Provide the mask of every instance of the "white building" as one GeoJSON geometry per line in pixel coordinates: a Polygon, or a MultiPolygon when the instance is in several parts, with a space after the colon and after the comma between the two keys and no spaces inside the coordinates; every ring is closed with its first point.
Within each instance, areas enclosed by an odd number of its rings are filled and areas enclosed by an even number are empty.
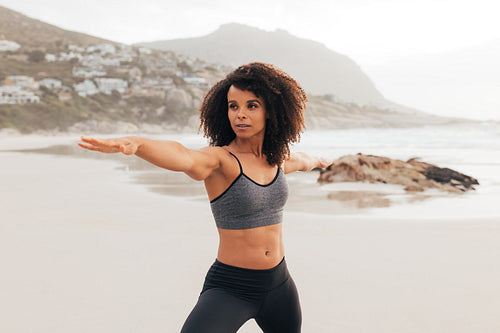
{"type": "Polygon", "coordinates": [[[45,60],[48,62],[53,62],[57,61],[57,59],[56,55],[52,54],[46,54],[45,56],[45,60]]]}
{"type": "Polygon", "coordinates": [[[77,77],[89,78],[97,76],[101,76],[106,75],[106,71],[102,69],[91,68],[83,67],[73,67],[72,74],[77,77]]]}
{"type": "Polygon", "coordinates": [[[61,52],[59,56],[59,61],[68,61],[75,58],[79,60],[77,61],[81,61],[83,57],[80,53],[76,53],[72,51],[68,53],[64,52],[61,52]]]}
{"type": "Polygon", "coordinates": [[[93,95],[99,93],[99,91],[94,83],[90,80],[85,80],[84,82],[76,84],[74,84],[74,88],[77,93],[81,96],[84,97],[91,95],[93,95]]]}
{"type": "Polygon", "coordinates": [[[5,80],[5,85],[12,86],[16,86],[28,89],[36,90],[39,88],[39,84],[31,77],[19,75],[14,75],[10,76],[7,76],[5,80]]]}
{"type": "Polygon", "coordinates": [[[119,51],[119,55],[122,56],[132,58],[136,56],[137,56],[137,52],[133,47],[128,45],[123,44],[120,46],[121,50],[119,51]]]}
{"type": "Polygon", "coordinates": [[[88,47],[86,51],[88,53],[92,53],[97,51],[101,53],[102,55],[107,54],[114,54],[116,53],[116,49],[114,45],[110,44],[102,43],[104,44],[93,45],[88,47]]]}
{"type": "Polygon", "coordinates": [[[124,79],[112,78],[96,78],[95,80],[97,84],[99,91],[102,92],[106,94],[110,94],[113,90],[117,90],[120,93],[124,93],[127,91],[128,85],[127,81],[123,80],[124,79]]]}
{"type": "Polygon", "coordinates": [[[209,85],[208,84],[205,79],[206,78],[198,77],[185,77],[183,78],[185,82],[199,88],[205,88],[209,85]]]}
{"type": "Polygon", "coordinates": [[[76,45],[72,45],[72,44],[68,46],[68,49],[71,51],[79,53],[83,53],[85,50],[84,48],[76,45]]]}
{"type": "Polygon", "coordinates": [[[100,55],[93,54],[89,54],[84,56],[81,60],[82,65],[88,67],[97,68],[95,67],[108,66],[120,66],[120,59],[118,58],[104,58],[100,55]]]}
{"type": "Polygon", "coordinates": [[[53,90],[62,88],[62,81],[57,79],[47,78],[46,78],[39,81],[39,85],[47,88],[53,90]]]}
{"type": "Polygon", "coordinates": [[[152,53],[152,50],[148,48],[142,47],[141,48],[140,46],[139,51],[140,54],[149,55],[152,53]]]}
{"type": "Polygon", "coordinates": [[[40,98],[32,92],[24,90],[18,86],[0,86],[0,104],[14,104],[35,103],[40,103],[40,98]]]}
{"type": "Polygon", "coordinates": [[[21,46],[17,43],[12,41],[4,40],[0,40],[0,51],[17,51],[21,46]]]}

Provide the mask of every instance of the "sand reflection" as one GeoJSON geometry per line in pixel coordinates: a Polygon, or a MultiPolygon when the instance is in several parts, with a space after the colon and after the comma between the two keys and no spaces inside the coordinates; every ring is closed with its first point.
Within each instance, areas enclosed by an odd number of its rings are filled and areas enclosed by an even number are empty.
{"type": "MultiPolygon", "coordinates": [[[[435,195],[416,193],[407,193],[390,188],[388,185],[352,183],[347,186],[340,184],[319,185],[317,182],[318,172],[309,172],[307,173],[296,173],[288,176],[290,195],[287,209],[294,211],[333,214],[345,214],[356,213],[360,210],[390,207],[402,203],[420,202],[437,196],[435,195]]],[[[152,192],[164,195],[177,196],[193,200],[207,200],[207,196],[202,182],[194,181],[185,174],[161,169],[141,159],[119,154],[98,154],[84,150],[75,145],[56,145],[47,148],[12,150],[14,152],[37,154],[44,154],[77,158],[117,161],[116,171],[127,172],[131,183],[141,185],[152,192]]]]}
{"type": "Polygon", "coordinates": [[[338,191],[334,192],[329,192],[326,197],[331,200],[335,200],[340,201],[346,204],[356,208],[366,208],[387,207],[391,206],[392,202],[388,197],[387,199],[387,194],[383,193],[368,191],[338,191]]]}

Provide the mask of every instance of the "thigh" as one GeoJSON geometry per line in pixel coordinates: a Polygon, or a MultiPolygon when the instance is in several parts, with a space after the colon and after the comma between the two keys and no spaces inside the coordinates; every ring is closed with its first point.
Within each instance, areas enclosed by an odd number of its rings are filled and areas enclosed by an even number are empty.
{"type": "Polygon", "coordinates": [[[265,333],[299,333],[301,329],[302,317],[298,293],[293,279],[290,277],[286,282],[268,293],[262,306],[255,320],[265,333]]]}
{"type": "Polygon", "coordinates": [[[221,289],[215,288],[204,291],[200,296],[197,303],[184,324],[181,333],[235,333],[244,323],[255,315],[258,309],[258,305],[236,297],[221,289]]]}

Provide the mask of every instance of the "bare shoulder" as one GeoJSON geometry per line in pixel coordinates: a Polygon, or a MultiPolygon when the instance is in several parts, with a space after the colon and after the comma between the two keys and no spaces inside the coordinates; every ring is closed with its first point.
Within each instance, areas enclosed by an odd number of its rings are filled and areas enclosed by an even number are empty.
{"type": "Polygon", "coordinates": [[[224,163],[224,160],[231,156],[230,155],[228,151],[224,147],[214,146],[205,146],[197,151],[201,153],[211,157],[212,159],[216,160],[220,163],[224,163]]]}
{"type": "Polygon", "coordinates": [[[225,147],[213,146],[207,146],[196,150],[196,153],[205,156],[204,159],[208,160],[211,165],[213,169],[223,169],[229,163],[231,163],[232,158],[229,152],[225,147]]]}
{"type": "Polygon", "coordinates": [[[238,171],[237,164],[235,169],[236,159],[231,155],[227,146],[223,147],[217,146],[209,146],[203,148],[198,151],[209,155],[213,157],[217,161],[218,165],[217,169],[212,173],[210,178],[217,178],[221,176],[226,177],[232,177],[233,172],[236,168],[238,171]]]}
{"type": "Polygon", "coordinates": [[[203,180],[211,176],[215,173],[218,173],[225,162],[224,154],[224,150],[219,147],[208,146],[198,149],[188,149],[187,151],[189,156],[191,160],[191,167],[186,172],[187,175],[196,180],[203,180]]]}

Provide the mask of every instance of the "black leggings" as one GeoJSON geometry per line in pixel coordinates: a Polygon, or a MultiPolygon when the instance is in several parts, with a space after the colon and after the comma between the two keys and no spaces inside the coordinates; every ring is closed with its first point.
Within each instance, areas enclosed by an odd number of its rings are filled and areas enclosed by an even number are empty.
{"type": "Polygon", "coordinates": [[[301,312],[297,290],[293,281],[288,272],[284,258],[280,264],[273,268],[266,270],[256,270],[237,267],[224,264],[216,260],[208,271],[203,288],[197,303],[184,324],[181,333],[234,333],[249,319],[254,318],[264,333],[299,333],[301,325],[301,312]]]}

